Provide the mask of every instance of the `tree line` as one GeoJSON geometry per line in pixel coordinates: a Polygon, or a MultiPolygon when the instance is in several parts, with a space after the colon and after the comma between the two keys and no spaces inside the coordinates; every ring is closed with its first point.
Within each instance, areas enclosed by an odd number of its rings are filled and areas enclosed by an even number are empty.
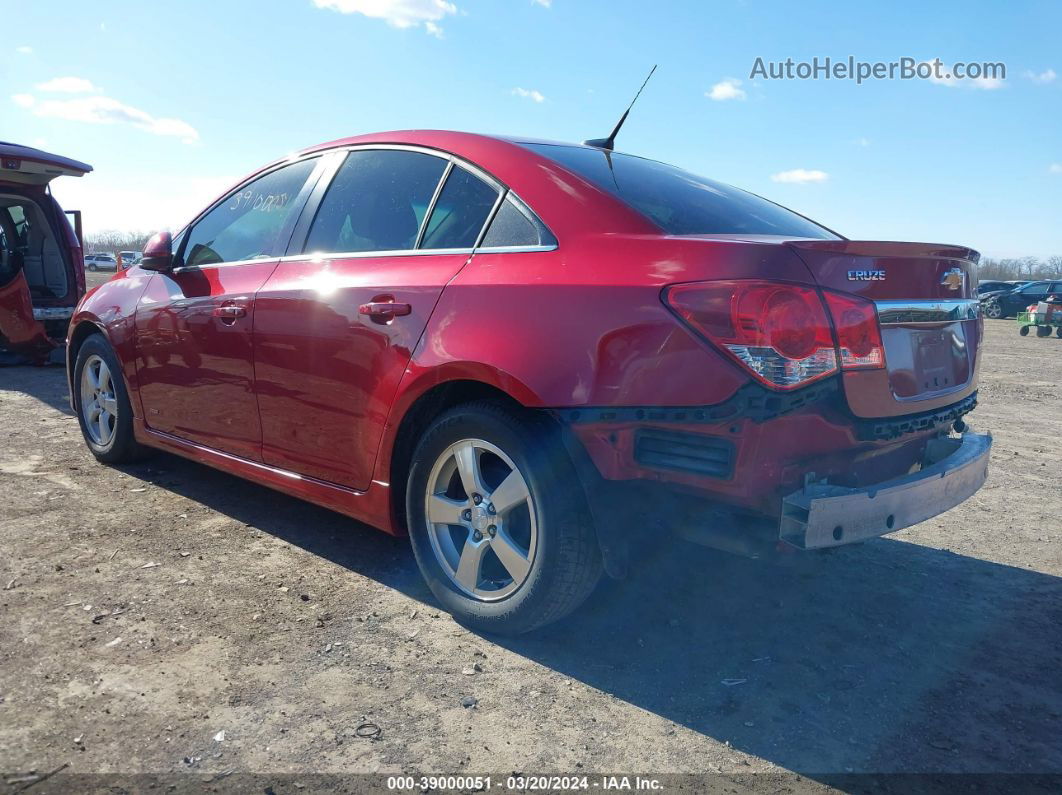
{"type": "Polygon", "coordinates": [[[978,269],[978,277],[982,280],[1026,280],[1031,281],[1045,279],[1062,279],[1062,256],[1052,256],[1042,260],[1032,256],[1017,258],[1005,258],[1001,259],[983,258],[980,262],[978,269]]]}

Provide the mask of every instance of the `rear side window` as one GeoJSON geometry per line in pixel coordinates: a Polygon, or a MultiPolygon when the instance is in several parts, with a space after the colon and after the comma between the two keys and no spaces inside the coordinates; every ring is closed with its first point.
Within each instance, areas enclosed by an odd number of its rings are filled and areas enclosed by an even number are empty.
{"type": "Polygon", "coordinates": [[[409,250],[415,247],[420,226],[446,166],[446,160],[428,154],[398,150],[363,150],[350,153],[337,173],[326,193],[310,229],[305,248],[306,252],[352,252],[409,250]]]}
{"type": "Polygon", "coordinates": [[[541,144],[523,144],[526,148],[552,160],[621,200],[648,218],[665,233],[675,235],[712,234],[750,234],[822,239],[839,239],[836,235],[823,227],[781,206],[755,195],[662,163],[619,153],[609,153],[597,148],[541,144]]]}
{"type": "Polygon", "coordinates": [[[549,245],[555,245],[556,241],[548,231],[532,214],[510,195],[505,200],[492,221],[481,244],[482,248],[519,247],[527,247],[549,245]]]}
{"type": "Polygon", "coordinates": [[[276,170],[244,186],[221,202],[190,229],[184,259],[184,265],[197,266],[275,256],[288,242],[280,239],[285,229],[289,231],[297,196],[316,165],[317,159],[308,159],[276,170]]]}
{"type": "Polygon", "coordinates": [[[459,166],[455,166],[451,171],[434,207],[420,248],[431,249],[473,248],[498,197],[498,190],[459,166]]]}

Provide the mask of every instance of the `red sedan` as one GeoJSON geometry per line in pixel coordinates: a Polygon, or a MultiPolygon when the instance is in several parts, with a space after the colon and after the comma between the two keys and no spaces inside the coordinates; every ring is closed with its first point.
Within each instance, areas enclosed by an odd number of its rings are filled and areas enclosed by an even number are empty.
{"type": "Polygon", "coordinates": [[[767,200],[663,164],[605,149],[432,130],[360,136],[315,147],[249,175],[174,236],[156,235],[141,261],[85,297],[71,321],[68,355],[72,400],[89,448],[103,462],[125,462],[150,447],[168,450],[324,505],[410,540],[433,594],[461,621],[487,631],[522,632],[560,618],[586,598],[604,570],[618,577],[667,529],[730,551],[760,555],[782,546],[812,549],[865,540],[921,521],[960,503],[985,479],[991,438],[965,429],[961,417],[975,406],[982,327],[975,293],[977,252],[950,245],[854,242],[767,200]]]}

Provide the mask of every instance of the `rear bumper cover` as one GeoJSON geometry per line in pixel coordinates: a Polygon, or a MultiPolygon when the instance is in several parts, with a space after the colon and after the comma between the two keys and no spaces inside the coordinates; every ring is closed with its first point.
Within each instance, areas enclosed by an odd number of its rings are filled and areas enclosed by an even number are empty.
{"type": "Polygon", "coordinates": [[[920,471],[889,481],[862,488],[851,488],[821,483],[810,483],[800,490],[785,497],[779,527],[779,539],[802,549],[833,547],[884,535],[921,522],[950,509],[973,495],[985,483],[992,442],[991,435],[967,431],[960,437],[932,439],[927,446],[926,456],[920,471]]]}

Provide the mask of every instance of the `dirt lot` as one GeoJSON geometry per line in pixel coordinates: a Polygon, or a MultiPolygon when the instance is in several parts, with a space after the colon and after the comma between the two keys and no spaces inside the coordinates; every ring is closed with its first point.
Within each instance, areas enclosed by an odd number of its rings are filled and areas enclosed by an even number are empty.
{"type": "Polygon", "coordinates": [[[166,454],[124,470],[102,467],[88,455],[69,410],[61,367],[0,369],[0,550],[0,771],[5,778],[70,765],[43,790],[70,773],[185,773],[198,782],[229,771],[269,774],[290,791],[310,772],[563,772],[720,773],[750,790],[773,790],[789,770],[829,783],[831,774],[908,771],[1062,773],[1062,339],[1019,338],[1013,321],[990,321],[975,427],[992,430],[996,440],[990,479],[980,494],[949,514],[881,540],[820,556],[798,570],[782,570],[677,542],[650,553],[630,581],[606,583],[578,615],[532,637],[498,641],[466,632],[435,607],[405,543],[325,511],[166,454]],[[370,720],[383,731],[376,739],[358,737],[355,729],[370,720]]]}

